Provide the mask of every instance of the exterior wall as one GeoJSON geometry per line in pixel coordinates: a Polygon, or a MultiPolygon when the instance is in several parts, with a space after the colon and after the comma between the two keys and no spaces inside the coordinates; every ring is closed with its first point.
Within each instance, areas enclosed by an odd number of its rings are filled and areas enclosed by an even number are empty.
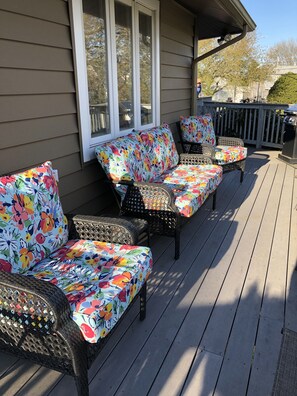
{"type": "MultiPolygon", "coordinates": [[[[96,161],[82,166],[81,160],[74,71],[70,22],[67,0],[31,0],[21,1],[1,0],[0,7],[0,174],[13,173],[39,164],[50,159],[59,172],[59,189],[64,211],[95,214],[105,210],[116,203],[108,185],[103,182],[103,175],[96,161]]],[[[190,114],[191,96],[191,63],[193,56],[194,18],[172,0],[161,0],[160,12],[161,20],[161,120],[170,123],[174,131],[176,122],[181,114],[190,114]]]]}
{"type": "Polygon", "coordinates": [[[60,180],[59,185],[60,194],[65,212],[96,213],[108,206],[113,199],[108,184],[99,181],[102,177],[96,161],[83,167],[81,163],[73,62],[70,23],[67,2],[62,0],[31,0],[21,1],[1,0],[0,5],[0,134],[0,174],[10,173],[31,167],[49,159],[59,171],[60,180]]]}
{"type": "Polygon", "coordinates": [[[189,13],[179,6],[172,0],[162,0],[160,7],[160,16],[161,24],[160,28],[161,42],[161,121],[171,124],[172,129],[175,130],[175,122],[179,120],[179,115],[189,115],[191,110],[192,84],[192,62],[194,55],[194,17],[189,13]]]}

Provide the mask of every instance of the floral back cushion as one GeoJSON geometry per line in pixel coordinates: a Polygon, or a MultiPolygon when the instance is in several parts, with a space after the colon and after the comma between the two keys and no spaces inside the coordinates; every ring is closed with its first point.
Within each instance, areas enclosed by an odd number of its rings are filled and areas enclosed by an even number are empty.
{"type": "Polygon", "coordinates": [[[0,177],[0,269],[9,272],[22,272],[30,268],[67,242],[68,236],[68,231],[67,222],[63,212],[58,193],[57,183],[50,162],[46,162],[40,166],[15,175],[0,177]]]}
{"type": "Polygon", "coordinates": [[[98,160],[110,180],[114,182],[123,181],[149,181],[150,177],[150,166],[149,159],[138,134],[136,132],[123,137],[121,137],[100,145],[96,147],[95,152],[98,160]]]}
{"type": "Polygon", "coordinates": [[[179,161],[179,157],[172,134],[168,124],[164,123],[161,126],[149,129],[149,130],[140,131],[140,136],[142,140],[144,147],[146,148],[151,166],[151,177],[150,181],[152,181],[161,175],[165,171],[177,165],[179,161]]]}
{"type": "Polygon", "coordinates": [[[211,114],[205,114],[207,115],[198,116],[180,117],[180,125],[182,134],[182,138],[184,142],[198,143],[207,143],[215,146],[216,142],[214,129],[211,114]]]}

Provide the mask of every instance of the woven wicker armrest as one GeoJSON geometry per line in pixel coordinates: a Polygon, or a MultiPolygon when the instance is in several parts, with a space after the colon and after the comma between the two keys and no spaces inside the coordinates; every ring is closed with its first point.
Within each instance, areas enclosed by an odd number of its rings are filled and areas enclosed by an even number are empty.
{"type": "Polygon", "coordinates": [[[68,215],[70,226],[70,239],[86,239],[114,243],[136,245],[138,240],[138,230],[130,221],[120,218],[100,217],[96,216],[74,215],[75,216],[68,215]]]}
{"type": "Polygon", "coordinates": [[[122,204],[122,211],[124,215],[127,212],[138,212],[142,213],[147,210],[168,211],[178,213],[177,209],[174,204],[175,198],[172,190],[167,186],[165,184],[144,182],[136,182],[132,183],[128,183],[128,189],[125,197],[122,204]]]}
{"type": "Polygon", "coordinates": [[[192,165],[209,164],[213,164],[213,162],[211,158],[209,156],[201,154],[180,154],[180,164],[185,165],[192,165]]]}
{"type": "MultiPolygon", "coordinates": [[[[31,329],[40,332],[55,332],[64,326],[66,322],[70,322],[71,311],[68,301],[64,293],[56,285],[28,276],[0,271],[0,293],[1,297],[0,310],[2,317],[7,319],[2,321],[2,325],[9,331],[9,321],[23,325],[24,328],[31,329]]],[[[13,332],[12,324],[11,328],[13,332]]]]}
{"type": "Polygon", "coordinates": [[[217,145],[230,146],[244,146],[244,143],[242,139],[233,137],[218,136],[216,137],[217,141],[217,145]]]}
{"type": "Polygon", "coordinates": [[[215,159],[215,150],[214,146],[210,145],[212,144],[205,143],[203,143],[201,144],[202,154],[210,157],[213,159],[215,159]]]}

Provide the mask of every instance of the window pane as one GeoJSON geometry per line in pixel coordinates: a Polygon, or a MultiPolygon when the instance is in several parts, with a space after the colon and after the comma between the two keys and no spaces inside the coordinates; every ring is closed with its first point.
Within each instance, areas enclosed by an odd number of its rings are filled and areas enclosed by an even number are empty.
{"type": "Polygon", "coordinates": [[[141,125],[149,124],[153,122],[152,115],[152,17],[141,12],[139,14],[139,47],[140,69],[140,83],[141,117],[141,125]]]}
{"type": "Polygon", "coordinates": [[[109,111],[108,88],[107,59],[107,53],[105,11],[105,0],[83,0],[84,23],[85,41],[87,69],[89,100],[91,123],[92,137],[104,135],[110,133],[109,111]]]}
{"type": "Polygon", "coordinates": [[[133,73],[132,42],[132,8],[117,1],[115,3],[115,14],[116,44],[117,64],[118,86],[119,114],[119,122],[121,130],[134,127],[133,85],[133,73]]]}

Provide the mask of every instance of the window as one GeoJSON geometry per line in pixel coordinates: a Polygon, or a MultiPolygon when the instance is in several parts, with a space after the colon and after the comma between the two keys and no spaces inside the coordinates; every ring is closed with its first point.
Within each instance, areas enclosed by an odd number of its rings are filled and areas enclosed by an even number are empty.
{"type": "Polygon", "coordinates": [[[146,128],[159,123],[159,48],[158,13],[159,1],[153,0],[72,0],[73,33],[75,49],[76,72],[84,162],[94,158],[94,148],[97,144],[128,133],[134,128],[146,128]]]}

